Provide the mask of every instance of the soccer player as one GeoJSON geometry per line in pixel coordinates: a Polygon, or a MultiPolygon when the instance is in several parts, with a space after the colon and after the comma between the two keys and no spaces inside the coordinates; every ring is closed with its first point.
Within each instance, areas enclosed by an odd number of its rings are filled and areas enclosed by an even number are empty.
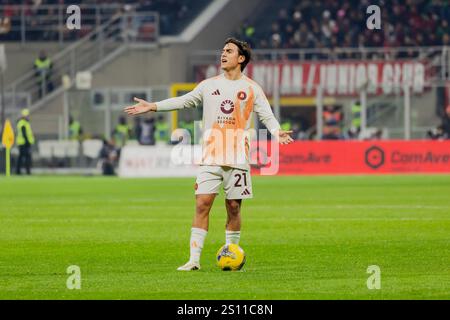
{"type": "Polygon", "coordinates": [[[181,271],[200,270],[200,256],[208,230],[210,210],[222,184],[226,195],[225,205],[227,212],[227,218],[225,236],[227,244],[239,244],[241,224],[241,207],[242,199],[252,198],[252,187],[249,162],[249,140],[248,131],[251,121],[251,113],[255,112],[274,137],[282,144],[287,144],[293,141],[289,134],[293,131],[283,131],[273,114],[268,101],[260,86],[242,73],[251,58],[251,50],[248,44],[233,38],[229,38],[225,42],[221,56],[221,68],[224,72],[218,76],[207,79],[199,83],[194,90],[182,96],[171,98],[155,103],[151,103],[138,98],[133,98],[137,103],[124,109],[128,115],[136,115],[149,112],[175,110],[185,108],[195,108],[203,103],[203,136],[202,159],[195,186],[196,202],[196,213],[193,220],[190,242],[190,261],[177,269],[181,271]]]}

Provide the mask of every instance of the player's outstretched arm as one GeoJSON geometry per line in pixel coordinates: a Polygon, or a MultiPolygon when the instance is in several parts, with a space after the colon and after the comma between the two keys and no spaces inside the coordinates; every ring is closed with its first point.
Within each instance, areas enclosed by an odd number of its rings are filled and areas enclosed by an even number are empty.
{"type": "Polygon", "coordinates": [[[255,86],[255,93],[256,97],[255,99],[254,110],[257,114],[260,120],[266,127],[280,144],[288,144],[294,142],[293,138],[289,135],[294,132],[291,130],[281,130],[280,125],[274,115],[272,111],[268,100],[260,86],[255,86]]]}
{"type": "Polygon", "coordinates": [[[134,101],[137,102],[135,105],[129,106],[124,108],[124,112],[130,115],[137,115],[149,112],[160,112],[178,110],[185,108],[192,108],[196,107],[202,103],[203,99],[203,89],[204,81],[197,85],[192,91],[185,94],[181,96],[169,98],[155,103],[150,102],[134,97],[134,101]]]}
{"type": "Polygon", "coordinates": [[[156,103],[152,103],[136,97],[134,97],[134,101],[138,102],[132,106],[128,106],[124,108],[124,112],[128,114],[129,115],[137,115],[149,112],[153,112],[157,111],[156,103]]]}

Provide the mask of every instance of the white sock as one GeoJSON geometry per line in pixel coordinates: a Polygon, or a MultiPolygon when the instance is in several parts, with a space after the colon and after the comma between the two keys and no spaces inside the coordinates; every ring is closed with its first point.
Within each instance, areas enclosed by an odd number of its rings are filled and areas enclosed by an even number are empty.
{"type": "Polygon", "coordinates": [[[201,253],[207,233],[207,230],[202,229],[193,227],[191,230],[190,247],[190,262],[199,263],[200,261],[200,257],[201,253]]]}
{"type": "Polygon", "coordinates": [[[240,231],[230,231],[226,230],[226,244],[239,244],[240,236],[240,231]]]}

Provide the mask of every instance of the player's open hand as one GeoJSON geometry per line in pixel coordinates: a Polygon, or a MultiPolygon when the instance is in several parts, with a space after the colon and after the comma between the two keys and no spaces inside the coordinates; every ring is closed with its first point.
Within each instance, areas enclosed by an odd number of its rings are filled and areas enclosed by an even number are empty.
{"type": "Polygon", "coordinates": [[[279,143],[282,144],[288,144],[293,142],[294,141],[290,135],[290,134],[294,132],[292,130],[288,131],[279,130],[278,133],[279,143]]]}
{"type": "Polygon", "coordinates": [[[142,99],[140,99],[136,97],[134,97],[134,101],[138,102],[134,105],[125,107],[123,111],[129,115],[137,115],[153,111],[156,111],[156,105],[155,103],[151,103],[142,99]]]}

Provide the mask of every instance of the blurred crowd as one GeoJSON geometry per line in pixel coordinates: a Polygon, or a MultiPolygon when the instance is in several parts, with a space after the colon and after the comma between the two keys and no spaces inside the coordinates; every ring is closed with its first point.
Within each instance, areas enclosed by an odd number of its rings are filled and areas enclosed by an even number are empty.
{"type": "Polygon", "coordinates": [[[339,47],[352,48],[433,46],[450,45],[450,3],[446,0],[346,0],[326,0],[322,1],[306,0],[283,0],[284,5],[276,14],[264,12],[259,16],[245,22],[238,32],[238,36],[251,43],[252,47],[256,47],[260,49],[283,48],[331,48],[339,47]],[[369,30],[366,25],[366,21],[369,16],[366,12],[368,5],[378,5],[381,9],[381,30],[369,30]]]}
{"type": "MultiPolygon", "coordinates": [[[[141,145],[170,144],[170,128],[167,120],[162,114],[157,117],[149,117],[143,118],[139,117],[135,117],[132,125],[128,123],[126,118],[123,116],[119,117],[118,120],[111,133],[111,138],[108,143],[120,149],[132,140],[141,145]]],[[[97,138],[84,130],[82,122],[71,116],[69,118],[69,131],[68,136],[70,140],[82,141],[88,139],[97,138]]]]}
{"type": "Polygon", "coordinates": [[[74,40],[93,30],[99,22],[103,23],[112,17],[126,11],[133,11],[140,12],[155,11],[160,14],[160,34],[176,34],[210,1],[206,0],[140,0],[136,1],[128,0],[123,1],[111,0],[26,0],[21,2],[10,0],[2,0],[0,4],[0,40],[19,41],[22,35],[21,26],[25,27],[27,40],[57,41],[60,21],[58,15],[62,14],[64,20],[67,16],[65,7],[71,5],[81,5],[81,30],[73,31],[63,27],[64,39],[74,40]],[[25,5],[24,21],[21,21],[22,12],[16,5],[25,5]],[[65,6],[61,12],[56,4],[65,6]]]}
{"type": "Polygon", "coordinates": [[[448,105],[447,105],[441,117],[441,124],[440,124],[435,128],[427,132],[427,135],[430,139],[435,140],[441,140],[450,139],[450,104],[448,105]]]}
{"type": "MultiPolygon", "coordinates": [[[[124,116],[119,117],[117,123],[111,133],[110,140],[104,137],[100,137],[103,141],[103,145],[100,151],[99,155],[102,171],[104,175],[113,175],[120,159],[121,151],[124,146],[129,143],[136,143],[140,145],[149,145],[170,144],[170,129],[167,120],[162,114],[156,118],[152,117],[143,118],[135,116],[133,125],[129,124],[124,116]]],[[[71,116],[69,118],[69,132],[68,136],[69,140],[73,140],[81,142],[86,139],[97,138],[84,131],[84,130],[81,122],[71,116]]]]}
{"type": "MultiPolygon", "coordinates": [[[[321,140],[376,140],[392,138],[387,127],[382,127],[367,125],[364,131],[362,129],[362,119],[361,121],[362,107],[360,101],[356,100],[348,106],[340,104],[332,104],[323,106],[322,119],[322,125],[321,140]],[[348,112],[343,112],[345,108],[348,112]]],[[[315,122],[315,113],[310,118],[302,116],[290,117],[288,116],[282,117],[281,126],[283,130],[293,130],[292,137],[296,140],[316,140],[319,136],[315,122]]],[[[450,139],[450,104],[444,107],[440,107],[438,112],[439,118],[437,126],[426,131],[421,138],[436,140],[443,140],[450,139]]],[[[368,117],[365,121],[369,121],[368,117]]]]}
{"type": "MultiPolygon", "coordinates": [[[[134,122],[131,126],[125,116],[120,116],[109,137],[93,134],[84,129],[82,121],[70,115],[68,121],[68,127],[67,140],[73,142],[80,147],[84,146],[83,142],[95,142],[97,146],[94,150],[98,147],[98,153],[93,157],[89,157],[98,159],[97,166],[104,175],[114,175],[120,159],[122,148],[126,145],[144,145],[145,146],[175,144],[181,141],[170,141],[171,133],[168,119],[163,115],[154,116],[142,118],[140,117],[134,117],[134,122]]],[[[32,159],[33,150],[39,140],[35,138],[33,131],[33,123],[28,109],[23,109],[19,118],[16,123],[16,139],[15,144],[18,150],[18,155],[14,160],[17,175],[22,174],[22,169],[25,169],[26,174],[31,175],[32,159]]],[[[61,167],[70,166],[71,160],[69,156],[56,158],[52,156],[51,160],[46,164],[52,167],[61,167]]],[[[183,122],[180,122],[180,128],[183,128],[183,122]]]]}

